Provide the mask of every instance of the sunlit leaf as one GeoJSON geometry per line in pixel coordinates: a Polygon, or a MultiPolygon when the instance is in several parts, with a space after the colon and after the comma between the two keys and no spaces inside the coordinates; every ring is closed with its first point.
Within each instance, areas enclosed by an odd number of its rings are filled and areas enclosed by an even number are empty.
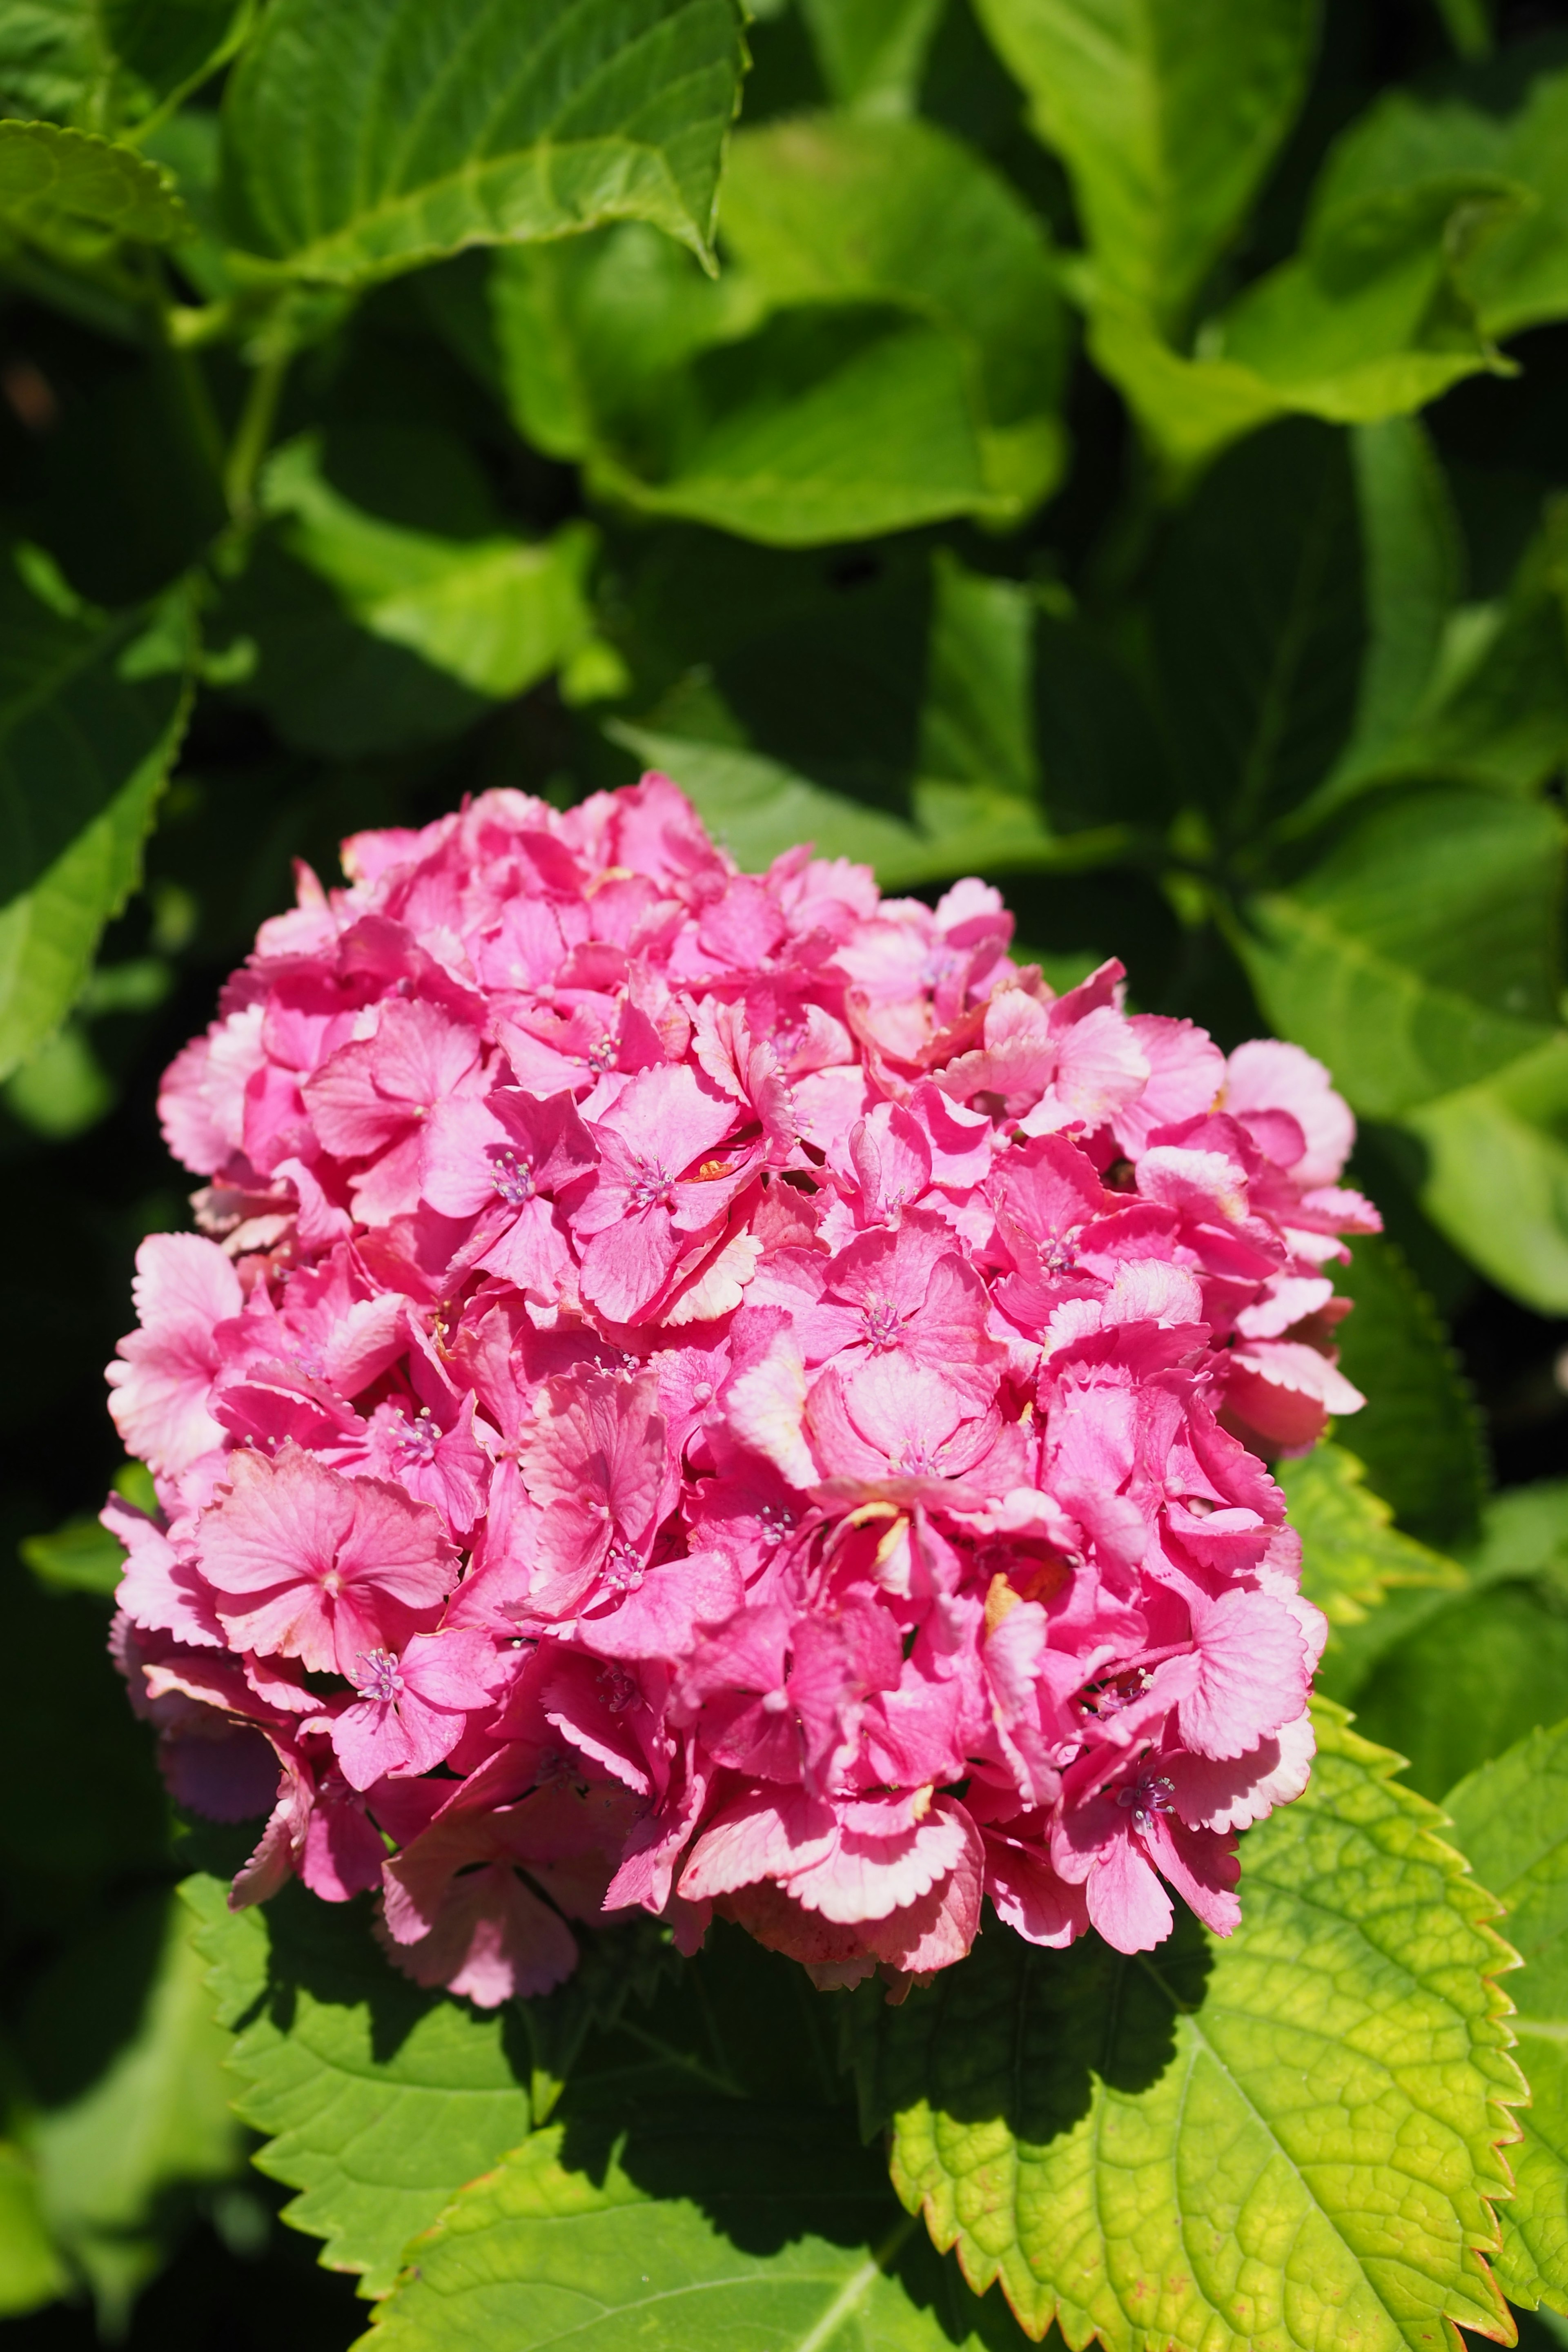
{"type": "Polygon", "coordinates": [[[636,2344],[641,2352],[730,2352],[765,2345],[770,2352],[973,2352],[1021,2343],[1004,2314],[977,2305],[948,2265],[939,2266],[891,2196],[880,2151],[858,2147],[849,2118],[828,2112],[735,2104],[669,2105],[620,2140],[614,2123],[592,2132],[542,2131],[462,2195],[410,2252],[412,2264],[364,2343],[384,2352],[446,2352],[481,2342],[531,2352],[568,2341],[587,2352],[636,2344]]]}
{"type": "Polygon", "coordinates": [[[783,547],[863,537],[967,511],[1010,522],[1037,504],[1058,476],[1066,447],[1057,410],[1066,355],[1064,319],[1041,226],[998,174],[933,125],[810,117],[737,136],[726,181],[721,233],[731,265],[713,286],[664,240],[626,229],[582,246],[502,256],[493,278],[496,328],[510,403],[521,429],[548,455],[587,461],[589,484],[608,499],[649,513],[684,517],[783,547]]]}
{"type": "Polygon", "coordinates": [[[536,0],[525,10],[500,0],[342,0],[324,12],[312,0],[276,0],[226,95],[226,183],[233,232],[242,247],[295,276],[348,286],[388,276],[468,246],[560,237],[613,219],[648,219],[702,255],[709,253],[721,146],[734,110],[743,54],[732,0],[536,0]]]}
{"type": "Polygon", "coordinates": [[[1568,1725],[1537,1729],[1460,1782],[1444,1798],[1456,1841],[1508,1907],[1504,1931],[1526,1966],[1505,1980],[1518,2013],[1513,2022],[1532,2096],[1519,2116],[1523,2140],[1508,2153],[1516,2181],[1514,2199],[1500,2209],[1504,2246],[1495,2266],[1500,2284],[1514,2304],[1568,2312],[1568,1725]]]}
{"type": "Polygon", "coordinates": [[[1486,1082],[1441,1096],[1407,1111],[1405,1121],[1424,1149],[1426,1166],[1420,1188],[1421,1205],[1448,1238],[1503,1289],[1541,1313],[1568,1313],[1568,1036],[1560,1032],[1486,1082]]]}
{"type": "Polygon", "coordinates": [[[1035,127],[1068,164],[1100,281],[1153,320],[1180,321],[1207,271],[1229,239],[1287,130],[1303,94],[1314,41],[1315,10],[1302,0],[980,0],[978,14],[1004,59],[1028,94],[1035,127]]]}
{"type": "MultiPolygon", "coordinates": [[[[1363,1465],[1342,1445],[1324,1440],[1306,1456],[1279,1465],[1293,1526],[1301,1536],[1303,1548],[1302,1591],[1326,1613],[1331,1630],[1359,1624],[1395,1590],[1444,1591],[1467,1589],[1461,1568],[1394,1528],[1389,1505],[1367,1486],[1363,1465]]],[[[1334,1645],[1331,1632],[1327,1670],[1331,1675],[1334,1645]]]]}
{"type": "Polygon", "coordinates": [[[802,10],[824,79],[836,104],[871,118],[902,116],[912,112],[929,47],[942,11],[943,0],[802,0],[802,10]]]}
{"type": "Polygon", "coordinates": [[[1462,258],[1458,276],[1487,333],[1500,339],[1568,312],[1568,47],[1558,34],[1513,44],[1488,66],[1466,75],[1446,72],[1415,88],[1389,89],[1344,135],[1336,155],[1335,182],[1342,196],[1416,197],[1456,171],[1490,173],[1527,190],[1531,204],[1462,258]]]}
{"type": "Polygon", "coordinates": [[[858,2011],[867,2120],[891,2116],[895,2184],[979,2288],[996,2277],[1031,2333],[1058,2315],[1069,2344],[1097,2334],[1110,2352],[1202,2346],[1212,2352],[1356,2341],[1370,2352],[1437,2346],[1447,2319],[1500,2335],[1507,2320],[1479,2251],[1496,2242],[1489,2199],[1508,2187],[1498,2145],[1511,2130],[1503,2103],[1520,2097],[1494,1977],[1506,1952],[1488,1925],[1498,1906],[1433,1833],[1442,1817],[1390,1778],[1394,1760],[1360,1738],[1329,1706],[1319,1706],[1319,1757],[1306,1794],[1245,1839],[1241,1928],[1226,1943],[1187,1935],[1147,1958],[1125,1960],[1091,1938],[1059,1955],[989,1927],[967,1961],[899,2009],[858,2011]]]}
{"type": "Polygon", "coordinates": [[[526,2047],[517,2012],[480,2014],[451,1996],[423,1993],[395,1972],[374,1941],[364,1902],[331,1907],[294,1885],[262,1909],[229,1913],[222,1881],[199,1875],[182,1889],[200,1922],[195,1936],[222,2022],[236,2032],[230,2064],[240,2084],[237,2112],[268,2137],[257,2160],[264,2171],[300,2192],[287,2211],[296,2226],[325,2239],[326,2266],[362,2274],[365,2294],[380,2294],[391,2285],[409,2238],[430,2224],[454,2193],[527,2135],[531,2121],[526,2047]]]}

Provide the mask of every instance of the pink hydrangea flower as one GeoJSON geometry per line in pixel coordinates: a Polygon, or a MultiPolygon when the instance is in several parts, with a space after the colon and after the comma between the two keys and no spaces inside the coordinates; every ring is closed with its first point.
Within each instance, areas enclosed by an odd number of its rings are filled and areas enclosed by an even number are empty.
{"type": "Polygon", "coordinates": [[[693,1950],[717,1912],[837,1987],[879,1972],[895,1991],[962,1958],[989,1904],[1018,1935],[1055,1948],[1093,1930],[1126,1952],[1159,1943],[1181,1899],[1221,1935],[1239,1917],[1237,1835],[1304,1787],[1312,1757],[1307,1696],[1324,1635],[1269,1465],[1361,1402],[1335,1364],[1332,1266],[1376,1213],[1339,1182],[1353,1128],[1323,1068],[1292,1045],[1259,1040],[1227,1056],[1192,1024],[1127,1012],[1114,961],[1062,995],[1007,955],[1012,920],[987,885],[960,882],[936,906],[881,898],[867,870],[793,850],[761,876],[742,876],[665,778],[563,813],[503,789],[422,830],[356,836],[338,890],[302,875],[296,909],[266,924],[212,1027],[172,1065],[161,1103],[170,1146],[201,1179],[195,1232],[142,1244],[134,1331],[110,1373],[118,1429],[154,1474],[158,1511],[105,1510],[128,1553],[114,1649],[179,1802],[223,1820],[268,1815],[232,1901],[262,1901],[294,1874],[329,1902],[375,1888],[385,1949],[415,1979],[490,2004],[550,1990],[576,1965],[575,1924],[646,1908],[693,1950]]]}

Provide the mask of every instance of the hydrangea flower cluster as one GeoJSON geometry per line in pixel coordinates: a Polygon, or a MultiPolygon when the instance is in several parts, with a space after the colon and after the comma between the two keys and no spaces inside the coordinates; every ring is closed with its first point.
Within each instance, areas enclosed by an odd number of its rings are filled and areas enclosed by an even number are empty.
{"type": "Polygon", "coordinates": [[[994,888],[964,880],[936,905],[880,898],[868,869],[792,850],[758,878],[736,870],[668,780],[654,775],[563,814],[513,791],[490,792],[431,826],[351,838],[342,890],[300,871],[297,908],[264,925],[213,1026],[171,1066],[160,1103],[171,1148],[202,1177],[197,1233],[152,1237],[138,1255],[139,1324],[109,1372],[118,1429],[153,1472],[160,1511],[105,1510],[128,1553],[114,1646],[178,1801],[220,1820],[271,1813],[231,1899],[262,1900],[295,1874],[329,1902],[374,1889],[385,1948],[413,1979],[489,2003],[552,1989],[574,1967],[573,1922],[652,1912],[693,1950],[716,1911],[837,1987],[880,1970],[895,1992],[963,1956],[985,1897],[1022,1937],[1059,1948],[1092,1927],[1124,1952],[1153,1948],[1173,1927],[1172,1889],[1220,1934],[1237,1921],[1236,1833],[1302,1790],[1312,1753],[1306,1698],[1323,1635],[1267,1456],[1302,1447],[1362,1400],[1334,1367],[1332,1264],[1376,1213],[1337,1182],[1353,1128],[1323,1068],[1292,1045],[1258,1041],[1228,1056],[1188,1022],[1126,1013],[1114,961],[1061,995],[1007,955],[1013,924],[994,888]]]}

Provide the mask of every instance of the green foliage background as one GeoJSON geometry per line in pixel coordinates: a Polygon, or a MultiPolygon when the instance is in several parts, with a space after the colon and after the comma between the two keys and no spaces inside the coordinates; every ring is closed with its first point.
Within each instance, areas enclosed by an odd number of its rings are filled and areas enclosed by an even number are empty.
{"type": "Polygon", "coordinates": [[[0,10],[0,1198],[6,1223],[4,1811],[0,1816],[0,2321],[19,2352],[87,2345],[376,2347],[664,2352],[1002,2352],[1048,2328],[1121,2352],[1436,2352],[1455,2328],[1568,2336],[1568,1041],[1561,968],[1568,685],[1568,10],[1556,1],[769,0],[749,25],[723,0],[15,0],[0,10]],[[236,1919],[221,1894],[235,1855],[174,1822],[102,1648],[118,1556],[91,1517],[118,1465],[100,1397],[137,1240],[187,1213],[151,1118],[154,1081],[305,856],[330,877],[345,832],[423,820],[494,782],[570,800],[665,766],[745,864],[807,837],[919,893],[975,870],[1005,885],[1027,952],[1061,982],[1120,952],[1140,1007],[1294,1039],[1328,1061],[1362,1121],[1355,1171],[1388,1218],[1348,1267],[1344,1362],[1370,1405],[1285,1477],[1331,1636],[1311,1790],[1244,1841],[1244,1929],[1220,1946],[1188,1923],[1152,1961],[1033,1952],[992,1921],[970,1961],[900,2010],[812,1994],[798,1972],[725,1931],[683,1969],[651,1931],[605,1933],[561,1994],[490,2017],[393,1976],[361,1916],[290,1895],[236,1919]]]}

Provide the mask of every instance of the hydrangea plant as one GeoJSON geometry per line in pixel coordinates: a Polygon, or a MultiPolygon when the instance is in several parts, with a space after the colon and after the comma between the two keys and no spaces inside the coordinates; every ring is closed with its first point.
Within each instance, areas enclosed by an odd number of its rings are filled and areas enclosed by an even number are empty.
{"type": "Polygon", "coordinates": [[[1075,2352],[1447,2352],[1568,2313],[1567,1727],[1568,1034],[1563,1013],[1568,72],[1554,0],[21,0],[0,13],[0,1192],[7,1217],[5,1702],[0,1723],[0,2314],[66,2352],[89,2294],[109,2338],[342,2352],[370,2319],[377,2352],[1000,2352],[1056,2329],[1075,2352]]]}

